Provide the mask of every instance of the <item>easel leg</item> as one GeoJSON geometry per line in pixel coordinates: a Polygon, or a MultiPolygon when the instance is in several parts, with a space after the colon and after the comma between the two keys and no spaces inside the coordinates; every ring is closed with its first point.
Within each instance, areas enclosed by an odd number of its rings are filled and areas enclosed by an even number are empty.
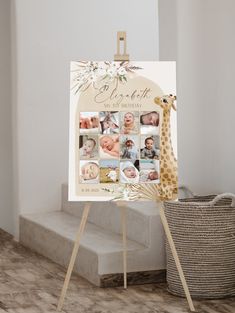
{"type": "Polygon", "coordinates": [[[121,212],[122,210],[122,226],[123,244],[123,265],[124,283],[124,289],[127,289],[127,250],[126,233],[126,205],[122,205],[121,212]]]}
{"type": "Polygon", "coordinates": [[[70,261],[66,275],[61,293],[57,308],[57,311],[61,311],[64,301],[70,280],[77,254],[80,243],[80,240],[84,230],[89,212],[91,205],[91,203],[86,203],[83,211],[82,217],[77,235],[75,239],[74,247],[72,253],[70,261]]]}
{"type": "Polygon", "coordinates": [[[193,313],[195,310],[192,300],[187,284],[182,268],[180,262],[175,246],[169,227],[165,214],[163,206],[163,204],[161,204],[160,207],[160,215],[163,226],[169,243],[171,250],[173,256],[175,261],[176,265],[183,287],[189,306],[190,309],[193,313]]]}

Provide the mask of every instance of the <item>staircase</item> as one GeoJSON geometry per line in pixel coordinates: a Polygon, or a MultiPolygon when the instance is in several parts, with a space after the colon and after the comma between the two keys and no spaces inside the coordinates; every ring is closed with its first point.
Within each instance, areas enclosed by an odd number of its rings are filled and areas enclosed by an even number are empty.
{"type": "MultiPolygon", "coordinates": [[[[77,259],[75,263],[74,271],[94,284],[101,287],[112,286],[117,286],[123,284],[121,217],[120,208],[115,203],[105,202],[94,202],[91,207],[84,233],[82,237],[77,259]]],[[[137,284],[163,281],[165,278],[165,260],[164,237],[158,209],[154,202],[128,202],[127,215],[127,258],[128,284],[137,284]]],[[[21,214],[20,219],[20,241],[22,244],[60,264],[67,268],[71,254],[75,237],[79,227],[84,204],[83,202],[67,202],[68,189],[67,185],[62,185],[62,203],[61,210],[53,212],[29,214],[21,214]]]]}

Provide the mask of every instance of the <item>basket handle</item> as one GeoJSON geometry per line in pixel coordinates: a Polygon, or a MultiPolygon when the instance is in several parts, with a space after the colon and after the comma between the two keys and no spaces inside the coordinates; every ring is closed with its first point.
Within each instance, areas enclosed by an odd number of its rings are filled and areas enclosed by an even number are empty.
{"type": "Polygon", "coordinates": [[[232,199],[231,207],[235,207],[235,194],[231,193],[222,193],[224,194],[217,195],[213,200],[209,202],[210,207],[211,206],[215,205],[218,201],[224,198],[228,198],[232,199]]]}
{"type": "Polygon", "coordinates": [[[179,185],[179,189],[183,190],[184,192],[185,190],[186,195],[188,193],[193,197],[195,197],[195,194],[193,192],[188,186],[184,185],[179,185]]]}

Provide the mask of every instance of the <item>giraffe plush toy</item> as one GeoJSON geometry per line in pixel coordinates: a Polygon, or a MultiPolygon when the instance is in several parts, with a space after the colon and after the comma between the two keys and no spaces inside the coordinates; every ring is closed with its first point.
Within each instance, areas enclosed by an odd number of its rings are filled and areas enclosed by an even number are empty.
{"type": "Polygon", "coordinates": [[[163,110],[163,117],[161,134],[160,151],[160,182],[157,188],[158,188],[159,196],[161,200],[169,200],[177,198],[178,188],[177,160],[174,155],[171,139],[170,116],[171,112],[171,108],[176,109],[174,102],[176,100],[176,96],[170,95],[160,97],[156,97],[154,100],[156,104],[160,106],[163,110]]]}

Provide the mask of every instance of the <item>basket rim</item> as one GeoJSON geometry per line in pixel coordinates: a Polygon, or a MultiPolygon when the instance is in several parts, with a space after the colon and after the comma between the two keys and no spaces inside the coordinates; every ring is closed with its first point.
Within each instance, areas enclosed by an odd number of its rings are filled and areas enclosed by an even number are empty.
{"type": "Polygon", "coordinates": [[[215,195],[205,195],[199,196],[201,195],[195,195],[194,197],[172,200],[168,200],[164,202],[164,206],[166,204],[171,204],[183,206],[187,206],[208,207],[230,207],[235,208],[235,194],[229,193],[221,193],[223,194],[215,195]],[[223,202],[227,201],[230,200],[230,203],[225,203],[219,204],[219,201],[223,201],[223,202]],[[204,201],[199,201],[202,200],[205,199],[204,201]]]}

